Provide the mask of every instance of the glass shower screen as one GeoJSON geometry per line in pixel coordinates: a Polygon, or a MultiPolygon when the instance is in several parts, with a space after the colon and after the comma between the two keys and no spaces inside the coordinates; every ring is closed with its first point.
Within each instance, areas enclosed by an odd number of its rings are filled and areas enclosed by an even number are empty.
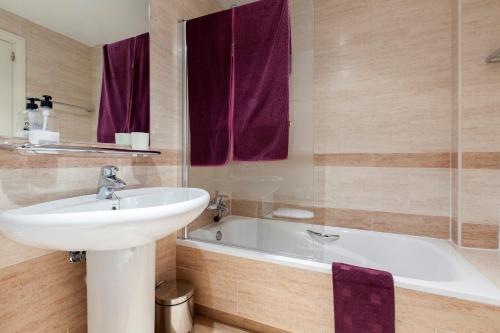
{"type": "MultiPolygon", "coordinates": [[[[281,229],[296,223],[311,224],[310,230],[322,231],[314,212],[314,119],[313,115],[314,99],[314,10],[313,0],[290,0],[290,7],[292,42],[292,69],[290,79],[290,127],[288,160],[265,162],[231,162],[224,166],[212,167],[189,167],[188,135],[184,134],[185,148],[184,152],[185,160],[184,169],[188,174],[186,186],[206,189],[214,200],[207,210],[187,228],[184,237],[199,240],[301,257],[313,256],[312,242],[306,237],[302,240],[296,240],[294,246],[289,246],[283,242],[277,242],[271,238],[279,237],[281,229]],[[220,207],[221,202],[225,207],[220,207]]],[[[187,113],[185,109],[184,121],[187,125],[187,113]]],[[[186,73],[183,71],[184,83],[186,73]]]]}

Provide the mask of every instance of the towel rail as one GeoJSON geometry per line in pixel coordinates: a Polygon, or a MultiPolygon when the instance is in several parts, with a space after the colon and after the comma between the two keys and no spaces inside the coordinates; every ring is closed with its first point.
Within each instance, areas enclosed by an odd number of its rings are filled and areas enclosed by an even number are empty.
{"type": "Polygon", "coordinates": [[[78,105],[70,103],[59,101],[53,100],[52,102],[55,104],[63,105],[72,107],[81,109],[86,111],[87,112],[93,112],[92,110],[88,109],[85,107],[78,105]]]}

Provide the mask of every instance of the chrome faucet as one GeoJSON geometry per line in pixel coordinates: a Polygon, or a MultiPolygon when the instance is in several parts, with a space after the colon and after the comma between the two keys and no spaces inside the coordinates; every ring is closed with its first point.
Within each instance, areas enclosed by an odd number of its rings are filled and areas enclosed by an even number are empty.
{"type": "Polygon", "coordinates": [[[105,166],[101,168],[97,192],[97,199],[102,200],[108,199],[112,199],[115,190],[119,189],[123,189],[127,184],[116,176],[117,171],[119,171],[118,167],[114,166],[105,166]]]}
{"type": "Polygon", "coordinates": [[[218,195],[213,199],[212,200],[207,208],[207,210],[216,211],[217,215],[213,218],[215,222],[219,222],[222,218],[223,216],[228,210],[224,202],[225,199],[227,199],[227,196],[222,195],[218,195]]]}

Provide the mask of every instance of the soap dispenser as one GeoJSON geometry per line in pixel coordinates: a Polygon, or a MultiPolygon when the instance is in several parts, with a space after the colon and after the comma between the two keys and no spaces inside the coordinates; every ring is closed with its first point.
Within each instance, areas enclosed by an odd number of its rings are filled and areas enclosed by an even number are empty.
{"type": "Polygon", "coordinates": [[[53,104],[52,101],[52,97],[48,95],[44,95],[41,101],[39,114],[37,123],[39,124],[39,128],[29,131],[29,139],[30,143],[35,144],[46,144],[59,143],[59,120],[57,115],[52,109],[53,104]]]}
{"type": "Polygon", "coordinates": [[[37,123],[39,113],[38,106],[35,102],[40,101],[38,98],[31,97],[27,97],[26,100],[28,101],[26,105],[26,109],[22,112],[18,113],[16,117],[16,125],[15,136],[20,138],[24,138],[28,139],[29,135],[29,131],[32,129],[41,128],[41,125],[37,123]]]}

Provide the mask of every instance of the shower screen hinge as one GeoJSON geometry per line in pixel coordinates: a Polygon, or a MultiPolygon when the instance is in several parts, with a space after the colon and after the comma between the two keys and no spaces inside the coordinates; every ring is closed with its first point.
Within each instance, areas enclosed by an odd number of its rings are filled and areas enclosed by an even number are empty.
{"type": "Polygon", "coordinates": [[[16,59],[16,55],[15,52],[12,51],[11,54],[11,59],[13,63],[16,59]]]}

